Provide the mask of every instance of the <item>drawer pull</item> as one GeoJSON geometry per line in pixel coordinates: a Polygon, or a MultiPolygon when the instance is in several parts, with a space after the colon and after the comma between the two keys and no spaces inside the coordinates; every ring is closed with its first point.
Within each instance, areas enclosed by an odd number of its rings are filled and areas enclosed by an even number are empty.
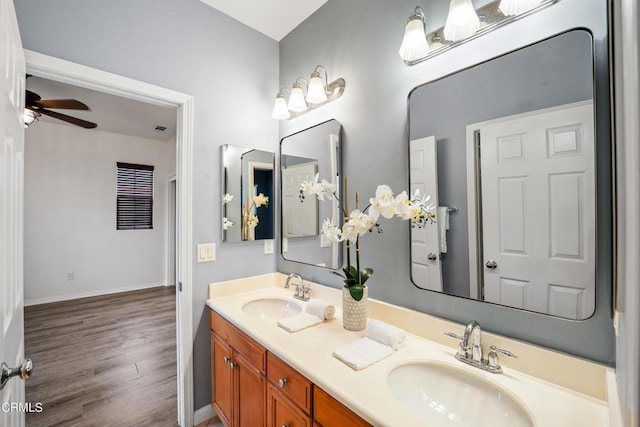
{"type": "Polygon", "coordinates": [[[282,424],[281,427],[289,427],[289,424],[282,424]]]}
{"type": "Polygon", "coordinates": [[[234,369],[237,365],[238,364],[234,362],[230,362],[229,365],[231,369],[234,369]]]}
{"type": "Polygon", "coordinates": [[[228,356],[224,356],[226,357],[223,357],[223,362],[226,363],[230,361],[230,358],[228,356]]]}
{"type": "Polygon", "coordinates": [[[283,378],[282,378],[278,380],[278,384],[280,388],[284,388],[287,383],[287,380],[283,378]]]}

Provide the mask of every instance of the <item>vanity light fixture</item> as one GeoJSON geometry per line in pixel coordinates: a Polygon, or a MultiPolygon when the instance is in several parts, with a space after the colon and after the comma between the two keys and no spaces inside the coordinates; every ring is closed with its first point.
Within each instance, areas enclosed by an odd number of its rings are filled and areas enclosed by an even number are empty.
{"type": "Polygon", "coordinates": [[[319,104],[327,100],[326,88],[318,70],[322,69],[324,72],[326,82],[328,79],[328,75],[326,70],[322,65],[318,65],[311,74],[308,86],[308,92],[306,98],[306,102],[314,104],[319,104]]]}
{"type": "Polygon", "coordinates": [[[292,111],[297,113],[305,111],[308,108],[305,98],[303,90],[299,82],[300,81],[304,82],[308,89],[308,84],[302,77],[298,77],[298,79],[293,83],[289,100],[288,105],[288,109],[292,111]]]}
{"type": "Polygon", "coordinates": [[[24,123],[24,128],[27,128],[34,123],[39,120],[41,113],[25,108],[24,111],[23,115],[24,123]]]}
{"type": "Polygon", "coordinates": [[[401,58],[405,61],[412,61],[426,56],[430,50],[426,34],[425,21],[426,21],[424,13],[421,7],[417,6],[413,14],[409,17],[402,42],[399,52],[401,58]]]}
{"type": "Polygon", "coordinates": [[[448,15],[444,29],[444,36],[446,40],[452,41],[456,41],[464,39],[474,34],[480,27],[480,20],[470,0],[451,0],[448,15]]]}
{"type": "Polygon", "coordinates": [[[312,72],[308,83],[304,78],[298,77],[290,89],[286,88],[282,88],[277,95],[275,101],[272,113],[272,118],[280,120],[285,120],[296,117],[321,106],[338,98],[343,94],[345,87],[345,81],[342,77],[332,82],[328,82],[328,74],[326,68],[319,64],[312,72]],[[289,97],[288,102],[285,96],[284,90],[289,90],[289,97]],[[321,75],[321,71],[324,72],[324,82],[321,75]],[[306,89],[306,97],[303,87],[303,82],[306,89]]]}
{"type": "Polygon", "coordinates": [[[291,91],[287,88],[281,88],[279,92],[276,97],[272,114],[273,119],[284,120],[289,119],[291,116],[287,105],[287,101],[283,92],[284,91],[291,91]]]}
{"type": "Polygon", "coordinates": [[[471,0],[450,0],[448,16],[444,26],[436,29],[425,36],[426,21],[425,12],[418,5],[406,24],[404,37],[400,49],[400,55],[406,65],[414,65],[507,24],[553,4],[561,0],[493,0],[480,7],[475,9],[471,0]]]}

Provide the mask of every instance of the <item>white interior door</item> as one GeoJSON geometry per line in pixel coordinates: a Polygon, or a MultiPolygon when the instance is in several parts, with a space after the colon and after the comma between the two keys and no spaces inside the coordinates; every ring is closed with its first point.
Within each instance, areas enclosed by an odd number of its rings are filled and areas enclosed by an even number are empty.
{"type": "MultiPolygon", "coordinates": [[[[421,288],[443,292],[438,230],[437,223],[428,223],[422,228],[415,227],[411,229],[411,272],[414,283],[421,288]]],[[[422,195],[430,195],[434,205],[438,206],[437,158],[436,141],[434,135],[410,141],[410,170],[411,194],[419,189],[422,195]]]]}
{"type": "MultiPolygon", "coordinates": [[[[0,0],[0,100],[2,109],[0,113],[0,294],[0,363],[5,362],[7,367],[14,368],[22,364],[24,356],[23,274],[23,186],[24,120],[25,62],[14,7],[12,0],[0,0]]],[[[26,403],[24,382],[17,378],[8,379],[0,392],[0,420],[3,427],[25,426],[24,412],[14,406],[26,403]]]]}
{"type": "Polygon", "coordinates": [[[593,104],[589,102],[495,121],[480,127],[480,142],[483,239],[485,300],[502,304],[575,319],[587,318],[593,312],[595,297],[595,200],[593,104]]]}
{"type": "Polygon", "coordinates": [[[302,203],[299,198],[299,192],[300,186],[303,181],[313,181],[314,177],[317,172],[317,163],[311,163],[297,164],[283,168],[282,175],[283,192],[282,197],[283,222],[282,223],[284,238],[318,235],[318,201],[315,196],[309,197],[302,203]]]}

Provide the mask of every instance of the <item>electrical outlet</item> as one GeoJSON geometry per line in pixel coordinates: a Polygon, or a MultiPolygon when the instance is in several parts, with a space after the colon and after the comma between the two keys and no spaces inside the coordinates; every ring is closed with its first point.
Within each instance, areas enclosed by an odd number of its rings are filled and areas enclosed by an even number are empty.
{"type": "Polygon", "coordinates": [[[73,281],[74,279],[74,272],[68,272],[66,275],[67,281],[73,281]]]}
{"type": "Polygon", "coordinates": [[[264,254],[273,254],[274,252],[274,241],[271,239],[267,239],[265,240],[264,241],[264,254]]]}

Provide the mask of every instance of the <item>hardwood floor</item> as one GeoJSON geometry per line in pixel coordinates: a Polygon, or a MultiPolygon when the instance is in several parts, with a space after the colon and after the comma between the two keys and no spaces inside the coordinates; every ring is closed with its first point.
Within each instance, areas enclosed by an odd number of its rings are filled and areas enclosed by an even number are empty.
{"type": "Polygon", "coordinates": [[[160,287],[152,289],[25,307],[25,354],[34,361],[34,374],[26,383],[26,401],[43,403],[43,412],[27,414],[26,423],[28,427],[77,426],[177,426],[175,295],[175,287],[160,287]]]}

